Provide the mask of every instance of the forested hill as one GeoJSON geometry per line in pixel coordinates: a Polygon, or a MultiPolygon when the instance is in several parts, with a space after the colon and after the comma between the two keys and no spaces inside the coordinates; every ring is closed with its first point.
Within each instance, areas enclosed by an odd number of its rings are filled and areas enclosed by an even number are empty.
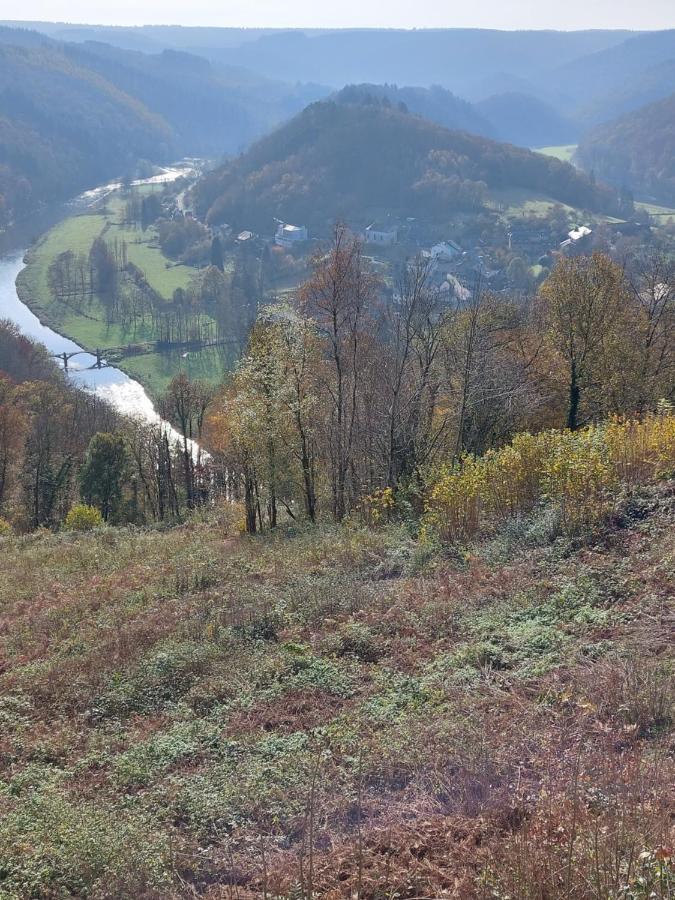
{"type": "Polygon", "coordinates": [[[527,187],[574,206],[612,212],[616,202],[614,191],[595,183],[567,163],[461,131],[450,131],[420,117],[384,105],[342,104],[322,102],[311,105],[293,120],[253,145],[246,153],[205,177],[195,188],[194,197],[198,211],[213,223],[226,221],[236,225],[269,230],[273,217],[309,224],[314,229],[322,230],[338,217],[357,222],[382,209],[408,216],[421,216],[443,220],[451,210],[480,210],[488,198],[488,188],[527,187]]]}
{"type": "Polygon", "coordinates": [[[515,92],[506,92],[491,96],[474,105],[476,112],[490,123],[492,131],[491,136],[503,141],[515,143],[523,146],[536,147],[573,143],[578,133],[578,125],[564,116],[548,103],[530,94],[515,92]]]}
{"type": "Polygon", "coordinates": [[[66,197],[106,176],[119,173],[139,158],[163,159],[171,151],[172,135],[168,124],[136,99],[120,90],[97,74],[76,64],[56,46],[19,47],[0,43],[0,224],[11,216],[12,211],[24,211],[39,201],[66,197]]]}
{"type": "Polygon", "coordinates": [[[168,121],[173,132],[178,152],[193,155],[216,156],[240,152],[246,145],[327,92],[318,86],[304,85],[287,85],[232,67],[214,66],[204,58],[184,52],[168,49],[152,54],[120,49],[103,43],[64,44],[64,53],[71,59],[104,77],[113,84],[137,98],[168,121]]]}
{"type": "Polygon", "coordinates": [[[128,173],[140,158],[158,162],[184,155],[219,156],[237,151],[321,94],[321,88],[275,83],[250,73],[215,67],[200,57],[169,50],[152,55],[118,49],[102,43],[62,44],[30,30],[0,28],[0,227],[18,213],[29,211],[37,202],[64,198],[106,179],[128,173]]]}
{"type": "Polygon", "coordinates": [[[596,128],[581,144],[578,151],[579,159],[588,170],[593,170],[598,177],[605,179],[618,186],[625,186],[639,194],[666,204],[675,204],[675,93],[668,98],[649,105],[596,128]]]}
{"type": "Polygon", "coordinates": [[[382,104],[409,111],[449,129],[458,129],[489,137],[496,137],[495,129],[487,117],[481,115],[474,105],[458,97],[438,84],[428,88],[416,86],[401,87],[388,84],[381,85],[364,83],[356,85],[348,85],[336,94],[334,98],[337,103],[346,104],[360,103],[365,105],[382,104]]]}

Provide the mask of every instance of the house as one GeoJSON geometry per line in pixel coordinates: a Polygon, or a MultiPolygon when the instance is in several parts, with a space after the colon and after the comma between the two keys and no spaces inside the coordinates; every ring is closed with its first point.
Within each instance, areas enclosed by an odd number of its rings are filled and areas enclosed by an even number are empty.
{"type": "Polygon", "coordinates": [[[246,230],[239,233],[236,239],[238,243],[245,243],[253,240],[255,236],[253,232],[246,230]]]}
{"type": "Polygon", "coordinates": [[[275,238],[275,243],[279,246],[289,248],[297,244],[308,240],[308,229],[304,226],[299,226],[278,222],[275,238]]]}
{"type": "Polygon", "coordinates": [[[398,230],[396,226],[384,225],[377,223],[372,223],[366,227],[362,235],[363,243],[384,246],[389,246],[397,242],[398,238],[398,230]]]}
{"type": "Polygon", "coordinates": [[[435,261],[449,262],[462,253],[461,247],[452,240],[447,240],[449,241],[440,242],[431,247],[430,254],[435,261]]]}
{"type": "Polygon", "coordinates": [[[560,249],[565,252],[572,251],[584,245],[592,233],[592,229],[586,225],[580,225],[568,232],[568,238],[560,243],[560,249]]]}

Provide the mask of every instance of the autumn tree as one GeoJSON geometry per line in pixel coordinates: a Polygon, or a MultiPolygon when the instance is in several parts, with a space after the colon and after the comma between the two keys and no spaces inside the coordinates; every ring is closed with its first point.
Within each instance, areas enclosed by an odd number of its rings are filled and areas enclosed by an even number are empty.
{"type": "Polygon", "coordinates": [[[167,420],[175,423],[181,436],[184,480],[186,499],[189,508],[194,507],[201,499],[205,488],[200,478],[203,463],[201,446],[202,434],[206,412],[213,398],[213,391],[207,384],[191,381],[185,372],[181,372],[172,379],[161,403],[164,416],[167,420]]]}
{"type": "Polygon", "coordinates": [[[384,483],[394,490],[401,479],[417,473],[428,460],[439,435],[433,433],[438,425],[434,415],[439,388],[437,359],[441,345],[444,316],[439,289],[432,284],[431,275],[432,265],[429,260],[420,257],[405,264],[399,276],[395,301],[387,307],[384,315],[386,351],[379,355],[382,378],[381,414],[383,419],[384,483]]]}
{"type": "Polygon", "coordinates": [[[551,345],[559,356],[565,373],[567,401],[566,424],[572,431],[599,409],[592,404],[593,395],[605,377],[609,365],[608,350],[627,302],[627,290],[623,270],[608,257],[598,252],[593,255],[559,259],[551,274],[539,290],[539,308],[542,326],[551,345]]]}
{"type": "Polygon", "coordinates": [[[670,257],[658,251],[639,256],[632,268],[628,280],[631,302],[623,338],[631,341],[627,351],[632,365],[618,367],[618,391],[617,402],[627,411],[643,413],[663,398],[672,401],[675,397],[675,264],[670,257]]]}
{"type": "Polygon", "coordinates": [[[26,427],[26,416],[18,399],[16,386],[0,375],[0,514],[4,512],[12,498],[13,492],[20,470],[26,427]]]}
{"type": "Polygon", "coordinates": [[[490,446],[506,439],[519,427],[523,426],[526,415],[537,405],[533,386],[527,377],[533,354],[524,335],[526,327],[525,308],[483,289],[478,281],[467,301],[454,307],[446,316],[443,334],[443,358],[445,374],[442,403],[448,420],[448,452],[456,459],[466,452],[481,453],[490,446]]]}
{"type": "Polygon", "coordinates": [[[320,333],[325,339],[327,350],[321,383],[327,401],[324,421],[327,452],[329,462],[334,518],[338,521],[342,520],[354,500],[360,493],[356,471],[357,467],[356,453],[359,416],[364,410],[363,397],[365,382],[363,377],[364,360],[372,327],[372,309],[377,296],[378,282],[369,270],[363,257],[361,245],[341,224],[335,227],[332,244],[327,254],[319,254],[314,260],[312,277],[302,286],[300,297],[303,310],[315,320],[320,333]]]}

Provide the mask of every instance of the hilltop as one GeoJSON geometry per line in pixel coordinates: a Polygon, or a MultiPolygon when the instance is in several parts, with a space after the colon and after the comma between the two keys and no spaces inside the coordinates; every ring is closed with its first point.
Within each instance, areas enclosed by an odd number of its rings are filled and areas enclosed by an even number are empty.
{"type": "Polygon", "coordinates": [[[245,227],[269,229],[273,217],[304,222],[322,231],[337,218],[362,221],[382,209],[406,216],[422,216],[442,221],[454,209],[477,211],[484,208],[490,188],[526,187],[576,207],[609,212],[616,207],[614,192],[592,181],[567,163],[461,131],[451,131],[412,114],[381,104],[320,102],[314,104],[233,161],[202,178],[193,192],[198,212],[214,223],[227,222],[245,227]]]}
{"type": "Polygon", "coordinates": [[[667,204],[675,204],[675,93],[668,97],[598,127],[588,134],[578,148],[578,157],[588,170],[593,170],[598,177],[618,186],[625,186],[642,196],[667,204]]]}
{"type": "Polygon", "coordinates": [[[386,105],[413,113],[452,130],[461,130],[488,137],[496,137],[493,124],[477,110],[476,106],[456,96],[451,92],[437,85],[428,88],[409,86],[366,84],[348,85],[331,98],[340,104],[386,105]]]}

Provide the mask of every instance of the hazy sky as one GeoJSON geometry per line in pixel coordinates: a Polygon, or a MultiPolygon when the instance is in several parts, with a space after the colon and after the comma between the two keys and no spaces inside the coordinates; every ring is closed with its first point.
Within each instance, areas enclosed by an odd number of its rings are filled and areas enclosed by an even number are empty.
{"type": "Polygon", "coordinates": [[[0,0],[0,18],[116,24],[167,23],[189,25],[316,27],[360,26],[395,27],[478,27],[507,28],[614,28],[655,29],[675,27],[675,0],[590,0],[571,2],[561,0],[420,0],[301,0],[188,0],[96,0],[0,0]]]}

